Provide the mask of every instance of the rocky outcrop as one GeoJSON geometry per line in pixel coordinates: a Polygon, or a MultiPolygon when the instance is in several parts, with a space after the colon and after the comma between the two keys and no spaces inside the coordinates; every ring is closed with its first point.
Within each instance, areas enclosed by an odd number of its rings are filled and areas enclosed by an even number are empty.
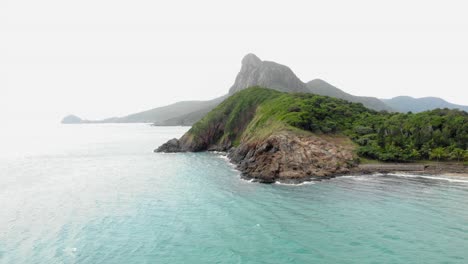
{"type": "Polygon", "coordinates": [[[301,182],[313,179],[318,179],[348,173],[352,167],[356,165],[351,145],[341,144],[335,140],[331,140],[312,135],[308,136],[299,136],[292,133],[283,133],[275,134],[262,141],[243,144],[236,148],[231,149],[228,155],[232,163],[236,164],[238,169],[242,172],[243,177],[264,183],[272,183],[277,181],[291,183],[301,182]]]}
{"type": "Polygon", "coordinates": [[[299,79],[289,67],[270,61],[263,61],[253,54],[247,54],[243,59],[241,69],[236,78],[234,83],[230,89],[229,95],[249,87],[256,86],[266,87],[280,91],[287,92],[301,92],[308,93],[309,91],[305,84],[299,79]]]}
{"type": "Polygon", "coordinates": [[[180,143],[178,139],[174,138],[165,143],[155,150],[154,152],[175,153],[178,152],[183,152],[183,151],[180,146],[180,143]]]}
{"type": "MultiPolygon", "coordinates": [[[[242,177],[263,183],[273,183],[277,181],[288,183],[296,183],[316,179],[321,179],[349,173],[356,164],[352,145],[344,144],[347,139],[337,137],[329,138],[314,135],[300,136],[290,132],[281,132],[270,136],[263,140],[242,143],[234,149],[231,145],[228,149],[228,156],[231,162],[236,165],[238,170],[242,172],[242,177]]],[[[163,152],[168,153],[192,151],[196,151],[196,146],[186,142],[187,138],[181,138],[181,140],[173,139],[159,147],[155,152],[163,152]]],[[[209,150],[225,150],[229,146],[223,145],[212,145],[209,150]]]]}

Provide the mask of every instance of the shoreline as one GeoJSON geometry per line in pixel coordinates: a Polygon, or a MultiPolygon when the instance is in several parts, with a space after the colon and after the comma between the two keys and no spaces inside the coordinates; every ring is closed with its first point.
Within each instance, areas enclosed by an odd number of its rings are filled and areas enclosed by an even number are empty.
{"type": "Polygon", "coordinates": [[[468,182],[468,174],[464,173],[433,174],[429,173],[425,173],[417,171],[407,172],[409,171],[393,171],[382,173],[378,172],[368,173],[360,173],[356,171],[352,173],[328,176],[319,176],[307,178],[299,179],[290,179],[286,181],[282,180],[277,180],[273,182],[265,182],[260,179],[250,177],[241,173],[240,179],[251,183],[272,184],[298,186],[304,185],[313,184],[317,182],[329,180],[336,178],[345,177],[357,177],[366,175],[369,176],[379,176],[384,175],[406,177],[420,177],[424,178],[426,177],[431,178],[435,180],[440,180],[455,181],[468,182]]]}
{"type": "Polygon", "coordinates": [[[452,163],[446,162],[448,163],[388,163],[366,164],[360,164],[351,171],[365,174],[380,173],[417,173],[421,174],[434,176],[441,175],[453,176],[468,177],[468,166],[461,163],[452,163]]]}
{"type": "Polygon", "coordinates": [[[246,174],[246,173],[239,169],[239,165],[229,157],[229,152],[217,151],[208,151],[221,156],[240,173],[240,178],[246,181],[267,184],[300,185],[331,179],[343,176],[354,176],[377,174],[402,174],[428,176],[462,177],[468,178],[468,166],[461,163],[387,163],[365,164],[360,164],[353,168],[348,173],[341,173],[322,176],[314,176],[312,175],[299,178],[281,179],[275,179],[275,181],[265,181],[264,178],[253,177],[246,174]]]}

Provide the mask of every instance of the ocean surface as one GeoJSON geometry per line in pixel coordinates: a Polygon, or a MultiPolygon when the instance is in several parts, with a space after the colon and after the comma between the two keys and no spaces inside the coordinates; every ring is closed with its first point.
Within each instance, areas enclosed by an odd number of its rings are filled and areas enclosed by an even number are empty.
{"type": "Polygon", "coordinates": [[[153,153],[153,149],[167,140],[182,135],[188,127],[154,127],[144,124],[108,124],[104,125],[60,125],[48,129],[0,130],[0,263],[10,264],[35,263],[320,263],[468,263],[468,178],[432,177],[413,175],[387,175],[349,176],[300,185],[265,185],[241,180],[238,173],[222,155],[214,153],[162,154],[153,153]]]}

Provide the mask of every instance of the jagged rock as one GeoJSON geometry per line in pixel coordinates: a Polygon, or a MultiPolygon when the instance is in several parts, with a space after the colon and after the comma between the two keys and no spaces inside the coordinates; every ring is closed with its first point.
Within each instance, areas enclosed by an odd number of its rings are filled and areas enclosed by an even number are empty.
{"type": "Polygon", "coordinates": [[[242,144],[236,148],[230,151],[228,156],[243,174],[245,178],[250,178],[263,183],[271,183],[276,181],[289,182],[298,182],[317,177],[324,177],[348,173],[351,168],[355,166],[355,158],[351,147],[324,139],[318,136],[298,136],[292,133],[280,133],[272,135],[263,141],[242,144]]]}
{"type": "Polygon", "coordinates": [[[158,152],[171,153],[181,152],[182,150],[180,146],[180,143],[178,139],[174,138],[165,143],[156,149],[154,152],[158,152]]]}

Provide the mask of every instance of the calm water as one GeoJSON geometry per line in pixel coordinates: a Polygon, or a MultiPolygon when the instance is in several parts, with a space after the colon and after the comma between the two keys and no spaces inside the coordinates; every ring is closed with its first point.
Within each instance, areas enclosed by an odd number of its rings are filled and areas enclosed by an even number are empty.
{"type": "Polygon", "coordinates": [[[166,140],[183,134],[188,128],[158,128],[140,125],[81,125],[59,126],[46,132],[32,131],[2,134],[0,154],[0,263],[312,263],[468,263],[468,179],[433,179],[414,176],[408,177],[394,175],[342,177],[327,181],[297,186],[256,184],[243,181],[222,156],[215,154],[155,154],[151,151],[166,140]]]}

